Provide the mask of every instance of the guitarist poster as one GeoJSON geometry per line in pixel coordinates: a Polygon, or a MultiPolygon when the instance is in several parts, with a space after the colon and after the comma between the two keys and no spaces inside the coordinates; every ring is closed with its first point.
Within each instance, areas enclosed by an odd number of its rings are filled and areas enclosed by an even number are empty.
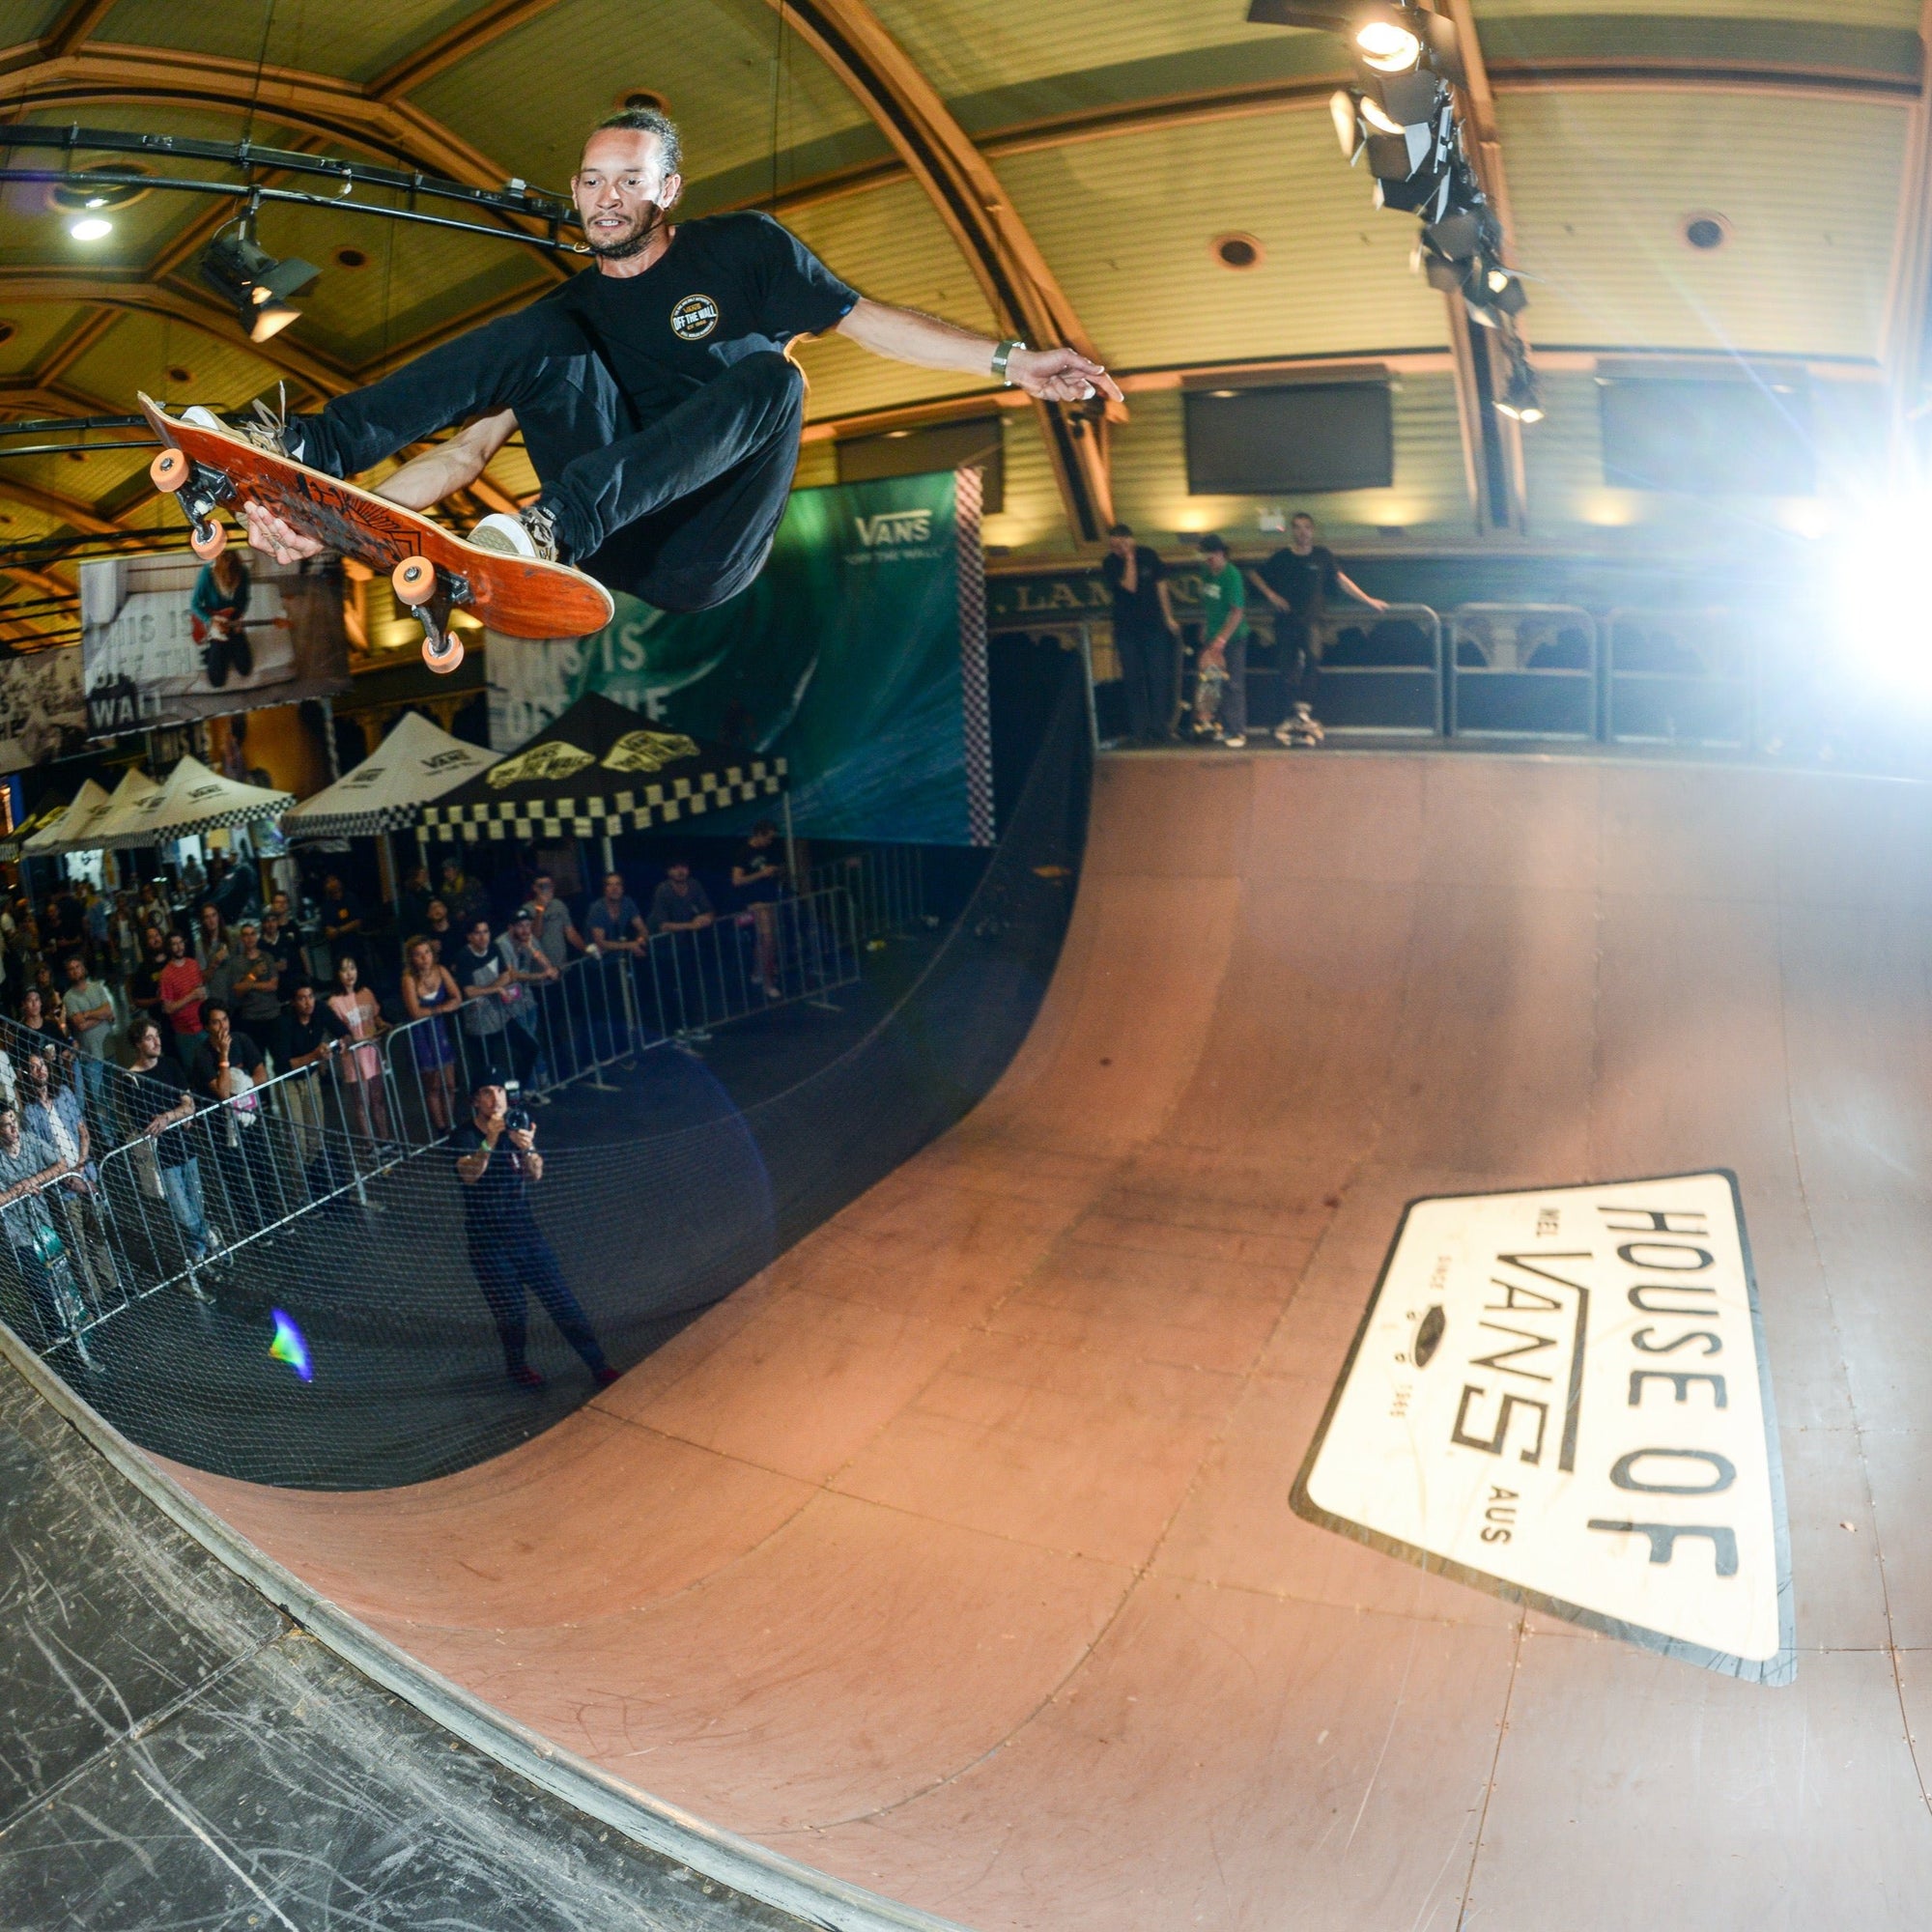
{"type": "Polygon", "coordinates": [[[339,565],[280,566],[263,554],[229,550],[210,564],[184,553],[94,560],[81,565],[82,673],[89,735],[100,739],[152,728],[182,725],[231,713],[342,694],[351,688],[339,565]]]}

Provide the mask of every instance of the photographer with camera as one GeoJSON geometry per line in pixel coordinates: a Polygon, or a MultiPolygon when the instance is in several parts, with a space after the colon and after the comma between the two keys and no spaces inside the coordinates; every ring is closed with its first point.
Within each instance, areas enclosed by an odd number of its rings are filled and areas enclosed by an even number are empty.
{"type": "Polygon", "coordinates": [[[472,1268],[501,1339],[509,1379],[523,1389],[541,1390],[545,1378],[526,1359],[528,1296],[533,1293],[564,1338],[586,1364],[600,1389],[618,1379],[618,1372],[610,1367],[585,1315],[563,1277],[556,1256],[536,1223],[527,1192],[543,1180],[544,1157],[534,1149],[535,1123],[526,1109],[512,1106],[504,1085],[486,1079],[473,1089],[470,1121],[451,1136],[463,1193],[467,1242],[472,1268]]]}

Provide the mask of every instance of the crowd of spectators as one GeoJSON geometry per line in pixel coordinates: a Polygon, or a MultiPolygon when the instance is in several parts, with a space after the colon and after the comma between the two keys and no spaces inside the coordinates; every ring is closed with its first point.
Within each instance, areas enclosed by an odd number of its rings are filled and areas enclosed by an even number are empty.
{"type": "MultiPolygon", "coordinates": [[[[406,877],[393,923],[370,913],[332,871],[301,906],[222,856],[173,891],[157,880],[114,893],[66,879],[39,901],[17,893],[0,908],[0,1234],[43,1341],[48,1345],[136,1287],[99,1165],[110,1152],[179,1253],[187,1293],[207,1297],[203,1272],[232,1241],[330,1194],[332,1135],[392,1151],[405,1126],[392,1116],[402,1090],[434,1138],[456,1134],[472,1251],[481,1226],[502,1221],[501,1254],[476,1267],[515,1381],[530,1386],[523,1341],[525,1290],[538,1297],[597,1375],[606,1373],[595,1343],[527,1217],[526,1191],[543,1174],[523,1119],[561,1069],[544,1065],[559,1034],[565,971],[578,959],[635,960],[656,943],[684,947],[720,918],[711,896],[682,858],[668,865],[644,910],[615,870],[577,916],[539,870],[499,927],[489,892],[454,856],[406,877]]],[[[776,908],[787,886],[783,846],[766,822],[734,854],[730,888],[767,995],[779,992],[776,908]]],[[[11,1320],[18,1298],[0,1293],[11,1320]]]]}

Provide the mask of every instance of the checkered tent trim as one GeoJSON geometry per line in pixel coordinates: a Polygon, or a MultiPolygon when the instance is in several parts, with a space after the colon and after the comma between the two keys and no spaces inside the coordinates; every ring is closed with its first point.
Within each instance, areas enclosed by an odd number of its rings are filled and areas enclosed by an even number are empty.
{"type": "Polygon", "coordinates": [[[172,822],[157,828],[143,828],[139,832],[112,835],[116,846],[138,847],[201,835],[213,830],[246,826],[275,817],[296,802],[293,794],[279,794],[271,807],[242,805],[185,821],[172,822]]]}
{"type": "Polygon", "coordinates": [[[292,842],[382,835],[411,829],[421,815],[422,808],[413,802],[398,802],[371,811],[335,813],[290,818],[283,826],[284,836],[292,842]]]}
{"type": "Polygon", "coordinates": [[[983,475],[978,468],[955,471],[955,527],[969,834],[974,846],[992,846],[996,834],[990,729],[985,580],[981,529],[983,475]]]}
{"type": "Polygon", "coordinates": [[[425,826],[446,828],[466,838],[496,840],[603,837],[682,821],[782,791],[787,762],[776,757],[599,795],[480,802],[465,806],[425,806],[420,815],[425,826]]]}

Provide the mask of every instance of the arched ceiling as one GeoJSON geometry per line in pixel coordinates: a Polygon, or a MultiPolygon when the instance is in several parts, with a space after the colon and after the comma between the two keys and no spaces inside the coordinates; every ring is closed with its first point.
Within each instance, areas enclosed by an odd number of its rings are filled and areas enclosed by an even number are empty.
{"type": "MultiPolygon", "coordinates": [[[[771,206],[857,286],[975,324],[1088,341],[1129,381],[1131,419],[1079,444],[1063,421],[1012,412],[1010,473],[1043,478],[1048,495],[1009,506],[1013,543],[1067,549],[1121,483],[1131,514],[1158,518],[1175,499],[1176,385],[1215,370],[1385,358],[1415,376],[1406,409],[1440,476],[1451,337],[1444,305],[1409,270],[1410,223],[1370,209],[1368,183],[1335,154],[1323,104],[1344,70],[1339,43],[1321,34],[1247,25],[1244,0],[281,0],[192,7],[176,0],[0,0],[0,117],[263,142],[407,164],[493,187],[512,176],[560,189],[585,128],[634,90],[662,96],[686,131],[689,212],[771,206]],[[1230,230],[1263,242],[1259,267],[1231,274],[1208,251],[1230,230]]],[[[1925,310],[1928,152],[1920,0],[1446,0],[1479,33],[1537,355],[1560,382],[1603,356],[1749,355],[1890,383],[1916,402],[1925,310]],[[1684,218],[1720,213],[1729,245],[1704,257],[1683,243],[1684,218]]],[[[559,265],[513,242],[426,233],[328,211],[270,206],[260,219],[266,245],[324,266],[300,323],[258,350],[194,279],[194,256],[226,207],[156,192],[121,213],[108,243],[74,243],[41,190],[12,190],[0,212],[0,411],[14,416],[127,409],[137,390],[236,405],[284,378],[310,398],[344,387],[551,286],[559,265]]],[[[67,527],[158,520],[136,456],[103,452],[0,466],[0,544],[67,527]]],[[[814,437],[945,412],[988,385],[875,362],[835,339],[807,348],[814,437]]],[[[513,450],[492,475],[503,492],[531,480],[513,450]]]]}

